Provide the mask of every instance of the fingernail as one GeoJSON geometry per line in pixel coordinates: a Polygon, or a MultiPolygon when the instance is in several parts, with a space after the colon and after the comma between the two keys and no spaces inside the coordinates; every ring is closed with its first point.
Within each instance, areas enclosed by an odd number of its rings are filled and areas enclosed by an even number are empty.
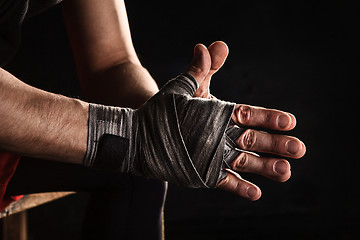
{"type": "Polygon", "coordinates": [[[274,166],[274,171],[279,174],[282,175],[286,173],[287,172],[287,168],[288,168],[286,163],[283,161],[277,161],[274,166]]]}
{"type": "Polygon", "coordinates": [[[279,128],[283,128],[282,129],[287,127],[289,123],[290,120],[288,116],[284,114],[280,115],[279,115],[277,119],[277,124],[279,128]]]}
{"type": "Polygon", "coordinates": [[[296,154],[299,149],[299,143],[297,141],[293,140],[288,140],[286,143],[286,149],[288,153],[292,154],[296,154]]]}
{"type": "Polygon", "coordinates": [[[247,193],[249,197],[249,198],[253,199],[257,197],[258,196],[258,192],[257,188],[250,186],[249,188],[248,186],[247,193]]]}

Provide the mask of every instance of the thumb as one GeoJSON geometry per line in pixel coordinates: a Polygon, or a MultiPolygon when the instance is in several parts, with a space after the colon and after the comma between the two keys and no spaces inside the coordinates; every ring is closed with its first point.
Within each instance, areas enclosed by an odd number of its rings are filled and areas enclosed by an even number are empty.
{"type": "Polygon", "coordinates": [[[211,68],[211,57],[209,52],[207,48],[202,44],[197,44],[194,49],[194,55],[190,65],[189,66],[187,70],[187,72],[193,76],[200,86],[201,84],[204,81],[209,72],[211,68]]]}
{"type": "Polygon", "coordinates": [[[208,54],[210,55],[210,69],[205,77],[199,85],[199,87],[195,93],[194,92],[194,97],[208,98],[212,98],[213,97],[210,93],[210,83],[212,75],[218,71],[221,68],[225,61],[228,55],[229,51],[228,47],[224,42],[220,41],[215,41],[217,42],[212,43],[207,50],[208,50],[208,54]]]}

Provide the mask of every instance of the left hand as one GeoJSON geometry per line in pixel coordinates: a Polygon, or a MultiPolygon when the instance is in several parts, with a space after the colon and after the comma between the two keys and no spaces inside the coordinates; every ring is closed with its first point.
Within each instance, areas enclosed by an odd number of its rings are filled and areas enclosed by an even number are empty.
{"type": "MultiPolygon", "coordinates": [[[[289,113],[277,110],[251,106],[237,103],[231,119],[239,126],[248,128],[236,141],[239,148],[250,152],[243,152],[230,164],[234,171],[229,173],[216,187],[232,192],[250,200],[258,200],[261,196],[261,189],[254,184],[241,178],[236,172],[247,172],[262,175],[271,179],[282,182],[287,181],[291,175],[289,162],[285,159],[274,157],[262,157],[251,152],[263,153],[271,153],[280,156],[295,158],[300,158],[305,154],[306,150],[304,143],[294,137],[283,135],[272,134],[262,131],[251,129],[251,127],[259,127],[271,130],[284,131],[288,131],[294,128],[296,124],[295,116],[289,113]]],[[[228,47],[224,42],[218,41],[212,44],[207,48],[201,44],[196,45],[194,51],[194,57],[187,71],[199,82],[199,87],[193,97],[212,98],[209,90],[210,82],[212,75],[218,71],[226,60],[228,53],[228,47]]]]}

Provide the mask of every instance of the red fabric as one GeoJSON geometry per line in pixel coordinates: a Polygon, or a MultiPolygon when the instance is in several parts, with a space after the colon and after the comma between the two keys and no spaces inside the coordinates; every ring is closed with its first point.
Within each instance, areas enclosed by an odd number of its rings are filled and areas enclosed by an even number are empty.
{"type": "Polygon", "coordinates": [[[5,152],[0,151],[0,211],[4,210],[11,202],[19,200],[23,196],[5,196],[6,186],[7,188],[8,183],[13,175],[16,169],[20,159],[20,156],[5,152]]]}

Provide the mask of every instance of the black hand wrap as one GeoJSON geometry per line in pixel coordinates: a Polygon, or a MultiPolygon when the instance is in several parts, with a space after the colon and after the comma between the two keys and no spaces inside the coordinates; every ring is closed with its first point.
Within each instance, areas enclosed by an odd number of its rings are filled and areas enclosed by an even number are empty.
{"type": "Polygon", "coordinates": [[[197,83],[191,75],[183,74],[168,82],[160,91],[138,110],[110,107],[99,105],[90,104],[88,151],[84,163],[89,166],[95,166],[117,168],[122,172],[126,172],[136,175],[159,179],[189,187],[215,187],[227,175],[225,168],[230,168],[229,164],[239,154],[234,141],[244,131],[231,122],[231,117],[235,104],[214,99],[192,98],[194,93],[198,87],[197,83]]]}

